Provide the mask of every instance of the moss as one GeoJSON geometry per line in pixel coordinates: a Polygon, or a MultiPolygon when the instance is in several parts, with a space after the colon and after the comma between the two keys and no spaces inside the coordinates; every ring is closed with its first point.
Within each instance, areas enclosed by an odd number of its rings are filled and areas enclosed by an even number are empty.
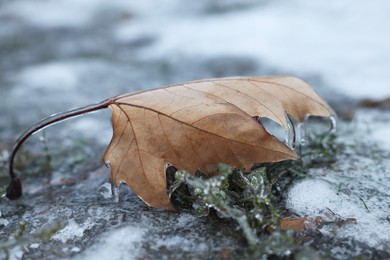
{"type": "Polygon", "coordinates": [[[242,251],[240,256],[251,258],[278,257],[287,257],[305,255],[310,255],[312,259],[320,257],[309,247],[303,246],[296,242],[294,233],[281,231],[278,224],[284,210],[280,201],[284,200],[282,191],[286,189],[297,180],[305,177],[308,167],[320,167],[334,161],[336,155],[343,147],[336,142],[336,134],[313,134],[308,137],[309,144],[298,149],[300,160],[255,164],[249,173],[239,169],[235,169],[225,164],[220,164],[216,175],[208,179],[202,172],[198,172],[193,175],[185,171],[177,170],[174,166],[167,167],[167,189],[172,202],[178,210],[184,209],[192,209],[197,216],[206,216],[215,210],[220,218],[233,219],[239,227],[249,246],[242,251]]]}

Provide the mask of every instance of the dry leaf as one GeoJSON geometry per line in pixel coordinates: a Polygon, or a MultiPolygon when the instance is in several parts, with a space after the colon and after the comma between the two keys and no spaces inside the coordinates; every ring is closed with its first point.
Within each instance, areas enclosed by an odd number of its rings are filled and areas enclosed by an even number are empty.
{"type": "Polygon", "coordinates": [[[307,217],[303,217],[301,218],[284,218],[280,220],[280,229],[283,230],[293,230],[296,232],[302,232],[306,230],[306,227],[305,222],[307,221],[307,217]]]}
{"type": "Polygon", "coordinates": [[[258,162],[273,162],[297,158],[296,154],[284,144],[266,132],[262,125],[252,118],[258,116],[267,117],[287,128],[286,113],[302,122],[307,115],[332,116],[332,110],[311,88],[308,84],[296,78],[288,77],[254,77],[250,78],[226,78],[198,81],[141,92],[121,95],[111,99],[109,106],[112,110],[113,137],[104,157],[104,161],[110,164],[112,182],[117,185],[122,182],[128,184],[137,195],[150,206],[168,209],[173,209],[166,191],[165,164],[170,163],[181,169],[193,172],[199,169],[210,175],[215,174],[216,164],[223,162],[238,168],[243,167],[249,171],[251,164],[258,162]]]}

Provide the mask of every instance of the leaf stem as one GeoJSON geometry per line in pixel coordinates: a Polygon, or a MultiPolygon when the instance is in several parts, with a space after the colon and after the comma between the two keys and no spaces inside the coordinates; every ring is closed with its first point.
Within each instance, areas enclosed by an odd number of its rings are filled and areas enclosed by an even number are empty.
{"type": "Polygon", "coordinates": [[[7,188],[6,192],[6,196],[11,200],[18,199],[22,194],[22,187],[21,182],[14,172],[14,161],[16,154],[19,149],[23,144],[30,136],[46,127],[68,119],[83,115],[107,108],[111,104],[113,103],[113,99],[108,99],[99,103],[85,106],[83,107],[72,109],[68,111],[54,114],[36,123],[31,127],[24,132],[17,140],[13,148],[9,161],[9,173],[11,180],[11,182],[7,188]]]}

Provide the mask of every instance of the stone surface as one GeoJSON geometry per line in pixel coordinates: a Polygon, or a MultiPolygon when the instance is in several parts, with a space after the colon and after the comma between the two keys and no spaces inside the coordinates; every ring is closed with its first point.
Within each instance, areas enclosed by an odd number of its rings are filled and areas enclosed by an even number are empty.
{"type": "MultiPolygon", "coordinates": [[[[323,169],[310,169],[308,178],[292,186],[286,197],[286,205],[294,214],[327,217],[328,209],[344,218],[356,218],[358,224],[336,228],[327,226],[319,231],[324,235],[313,244],[315,248],[336,258],[362,255],[368,257],[390,257],[388,226],[390,222],[389,188],[389,112],[383,108],[357,109],[360,98],[383,99],[390,97],[388,73],[390,47],[387,29],[389,3],[383,0],[374,6],[363,1],[331,1],[324,4],[302,1],[204,1],[183,5],[181,1],[163,0],[156,9],[154,1],[133,2],[129,1],[78,0],[40,1],[0,1],[0,185],[8,184],[7,159],[11,148],[19,133],[40,119],[54,113],[96,102],[121,93],[203,78],[229,76],[291,74],[305,78],[334,107],[341,117],[353,120],[341,123],[341,141],[349,147],[337,157],[337,161],[323,169]]],[[[25,222],[27,241],[22,245],[11,246],[10,259],[62,258],[89,259],[109,253],[110,259],[153,258],[222,258],[242,245],[231,222],[215,223],[209,219],[196,218],[188,212],[174,213],[148,208],[126,187],[121,188],[118,202],[100,194],[99,187],[108,181],[108,170],[102,165],[101,158],[111,136],[110,111],[103,111],[48,128],[32,137],[19,153],[16,165],[23,179],[26,196],[14,203],[1,198],[0,238],[11,243],[21,221],[25,222]],[[50,230],[59,223],[61,228],[48,242],[33,236],[42,229],[50,230]]]]}

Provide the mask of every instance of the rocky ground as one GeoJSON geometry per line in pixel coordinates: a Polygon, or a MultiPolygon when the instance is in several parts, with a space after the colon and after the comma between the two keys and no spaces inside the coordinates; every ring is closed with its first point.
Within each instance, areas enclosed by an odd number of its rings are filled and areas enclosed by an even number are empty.
{"type": "MultiPolygon", "coordinates": [[[[305,79],[329,102],[339,115],[338,142],[344,145],[334,162],[324,167],[310,169],[307,177],[292,185],[285,197],[285,207],[296,216],[356,219],[356,224],[347,223],[341,226],[325,225],[311,246],[322,255],[338,258],[356,256],[390,258],[390,224],[390,171],[389,114],[390,81],[386,70],[390,66],[389,45],[385,26],[389,22],[385,11],[388,3],[381,0],[377,6],[366,6],[364,1],[331,1],[325,6],[296,1],[200,1],[184,6],[178,1],[160,1],[160,7],[148,1],[138,4],[99,0],[77,1],[0,1],[0,185],[8,184],[7,158],[17,136],[36,121],[54,113],[96,102],[121,93],[203,78],[230,76],[291,74],[305,79]]],[[[26,195],[16,202],[2,198],[0,212],[0,247],[6,248],[11,259],[69,258],[91,259],[97,256],[114,259],[131,258],[221,258],[240,255],[240,249],[245,243],[230,221],[218,222],[208,218],[197,218],[189,212],[175,213],[148,208],[126,187],[121,187],[118,203],[111,196],[107,185],[109,170],[102,165],[101,158],[111,137],[110,111],[103,111],[50,127],[32,137],[23,147],[18,156],[16,166],[23,180],[26,195]],[[42,230],[49,232],[58,230],[48,241],[35,234],[43,234],[42,230]],[[25,227],[24,235],[18,238],[18,229],[25,227]]]]}

